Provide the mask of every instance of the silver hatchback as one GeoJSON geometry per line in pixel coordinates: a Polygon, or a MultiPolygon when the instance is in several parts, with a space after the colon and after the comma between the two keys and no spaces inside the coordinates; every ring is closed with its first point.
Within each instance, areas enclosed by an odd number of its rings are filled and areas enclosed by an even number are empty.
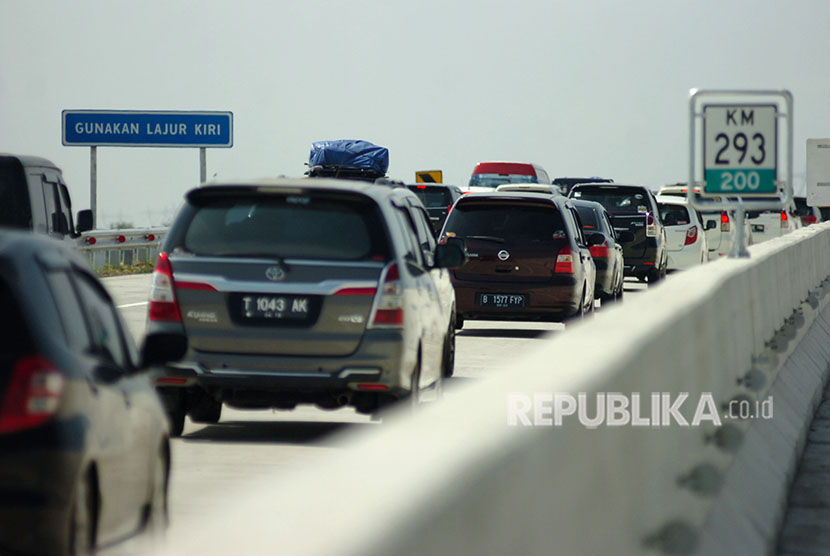
{"type": "Polygon", "coordinates": [[[240,408],[292,408],[303,402],[326,408],[353,406],[360,412],[372,413],[390,401],[408,397],[416,402],[421,389],[440,387],[441,379],[453,374],[455,300],[447,269],[464,262],[464,251],[456,245],[436,245],[424,206],[408,188],[342,180],[296,179],[205,186],[190,191],[164,245],[153,278],[147,332],[185,333],[189,346],[183,364],[172,367],[156,380],[173,422],[173,432],[181,433],[186,413],[196,422],[218,422],[223,403],[240,408]]]}

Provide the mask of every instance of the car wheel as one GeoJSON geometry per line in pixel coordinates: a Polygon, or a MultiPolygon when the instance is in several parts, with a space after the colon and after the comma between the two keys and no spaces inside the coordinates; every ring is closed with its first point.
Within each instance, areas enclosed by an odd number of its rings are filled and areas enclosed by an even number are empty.
{"type": "Polygon", "coordinates": [[[188,414],[193,422],[200,423],[215,424],[221,419],[222,403],[214,399],[207,394],[203,394],[193,406],[189,408],[188,414]]]}
{"type": "Polygon", "coordinates": [[[454,374],[455,349],[456,340],[455,335],[455,326],[452,319],[445,338],[444,344],[442,362],[442,376],[448,378],[454,374]]]}
{"type": "Polygon", "coordinates": [[[186,411],[183,403],[179,403],[174,407],[168,409],[168,416],[170,423],[170,437],[178,437],[182,435],[185,423],[186,411]]]}
{"type": "Polygon", "coordinates": [[[455,321],[455,329],[458,330],[462,329],[464,325],[465,321],[464,317],[461,315],[456,314],[455,321]]]}
{"type": "Polygon", "coordinates": [[[651,285],[656,283],[660,281],[663,275],[660,269],[654,269],[648,272],[648,284],[651,285]]]}
{"type": "Polygon", "coordinates": [[[76,485],[71,510],[69,538],[69,553],[73,556],[85,556],[93,553],[95,545],[95,525],[96,521],[94,481],[90,472],[86,472],[79,479],[76,485]]]}
{"type": "Polygon", "coordinates": [[[417,408],[420,403],[421,394],[420,389],[421,361],[421,356],[419,351],[417,360],[410,379],[410,387],[409,402],[410,406],[413,410],[417,408]]]}
{"type": "Polygon", "coordinates": [[[624,280],[621,280],[618,289],[615,293],[615,301],[620,302],[622,301],[624,293],[624,280]]]}
{"type": "Polygon", "coordinates": [[[154,535],[160,535],[168,527],[168,495],[169,473],[169,460],[167,454],[167,449],[163,445],[155,459],[152,478],[151,495],[148,506],[148,511],[145,523],[145,527],[147,531],[154,535]]]}

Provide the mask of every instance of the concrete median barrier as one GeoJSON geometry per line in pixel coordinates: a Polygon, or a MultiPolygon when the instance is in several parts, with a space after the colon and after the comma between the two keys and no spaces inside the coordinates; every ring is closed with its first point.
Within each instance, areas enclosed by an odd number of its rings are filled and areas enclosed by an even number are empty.
{"type": "Polygon", "coordinates": [[[812,226],[751,248],[751,259],[724,259],[671,277],[637,298],[612,307],[550,339],[538,352],[521,355],[496,378],[479,381],[413,416],[399,415],[365,433],[343,435],[339,453],[307,468],[280,474],[246,492],[221,493],[221,505],[210,519],[176,529],[160,554],[479,554],[708,554],[767,553],[773,549],[789,486],[830,363],[830,224],[812,226]]]}

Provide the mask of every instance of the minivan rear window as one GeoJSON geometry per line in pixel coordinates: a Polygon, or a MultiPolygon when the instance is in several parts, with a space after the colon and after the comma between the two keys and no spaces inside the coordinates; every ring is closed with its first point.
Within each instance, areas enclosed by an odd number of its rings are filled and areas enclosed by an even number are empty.
{"type": "Polygon", "coordinates": [[[499,185],[511,183],[539,183],[536,176],[513,174],[473,174],[469,181],[469,187],[484,187],[495,188],[499,185]]]}
{"type": "Polygon", "coordinates": [[[451,233],[460,238],[478,237],[511,242],[515,241],[548,243],[557,240],[564,239],[565,227],[559,211],[553,206],[534,205],[529,203],[517,204],[468,202],[457,204],[451,213],[444,231],[451,233]]]}
{"type": "Polygon", "coordinates": [[[409,186],[410,190],[412,190],[421,201],[426,208],[446,208],[453,203],[450,191],[446,187],[416,186],[409,186]]]}
{"type": "Polygon", "coordinates": [[[180,247],[193,254],[221,256],[271,256],[285,258],[340,260],[389,260],[389,252],[386,234],[377,206],[368,200],[320,195],[268,195],[264,196],[208,196],[196,200],[197,206],[184,233],[180,247]]]}
{"type": "Polygon", "coordinates": [[[32,230],[32,215],[27,182],[21,166],[14,158],[0,158],[0,226],[32,230]]]}
{"type": "Polygon", "coordinates": [[[639,188],[591,187],[579,187],[571,191],[571,196],[575,199],[585,200],[598,202],[604,206],[609,213],[616,214],[630,214],[645,213],[650,210],[648,197],[646,192],[639,188]]]}
{"type": "Polygon", "coordinates": [[[690,222],[690,216],[688,210],[684,206],[669,204],[664,204],[658,203],[660,218],[664,225],[668,226],[683,225],[688,225],[690,222]]]}

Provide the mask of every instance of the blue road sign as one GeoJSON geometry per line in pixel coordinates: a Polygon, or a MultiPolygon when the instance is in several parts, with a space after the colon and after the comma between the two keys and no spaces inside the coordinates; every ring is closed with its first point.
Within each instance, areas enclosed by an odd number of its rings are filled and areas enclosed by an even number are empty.
{"type": "Polygon", "coordinates": [[[228,148],[233,146],[233,116],[231,112],[142,111],[75,110],[62,110],[62,143],[66,146],[117,146],[140,147],[203,147],[228,148]]]}

